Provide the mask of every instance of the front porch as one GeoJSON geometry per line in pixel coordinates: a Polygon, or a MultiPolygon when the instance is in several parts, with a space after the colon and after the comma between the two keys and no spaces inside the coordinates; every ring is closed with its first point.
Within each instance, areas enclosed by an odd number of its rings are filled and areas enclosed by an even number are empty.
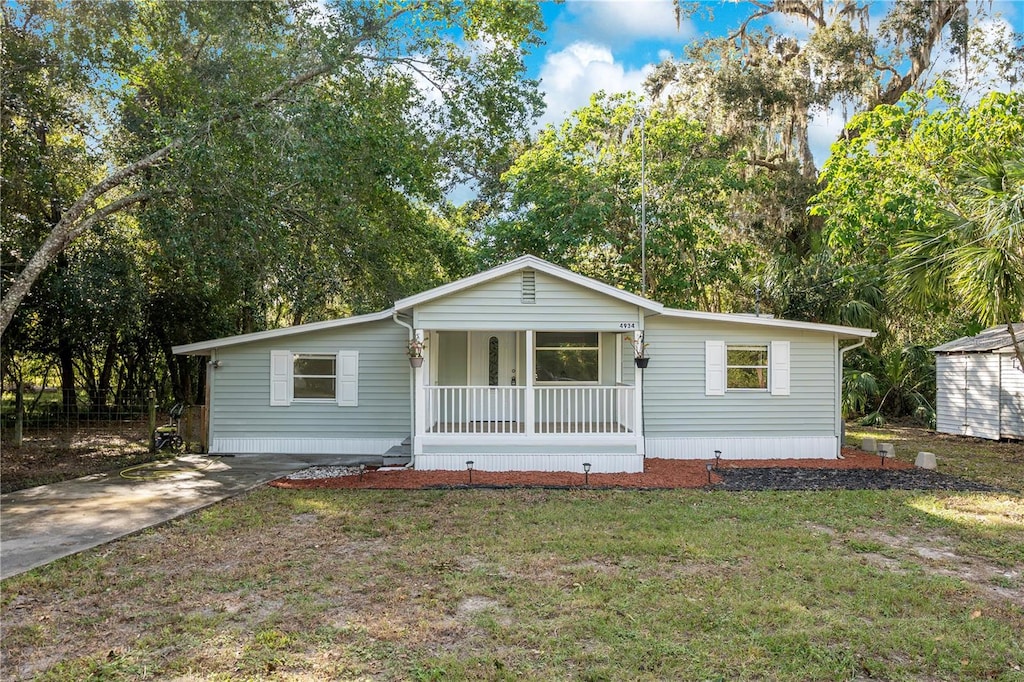
{"type": "Polygon", "coordinates": [[[632,365],[632,348],[623,346],[625,333],[602,331],[538,332],[531,330],[471,331],[447,330],[415,330],[426,345],[423,365],[414,369],[414,411],[413,452],[417,469],[464,469],[469,461],[479,470],[581,471],[585,462],[596,472],[634,472],[643,470],[642,404],[638,398],[643,374],[632,365]]]}
{"type": "Polygon", "coordinates": [[[523,387],[513,386],[424,386],[423,391],[426,425],[425,434],[555,434],[559,435],[582,434],[626,434],[634,432],[636,420],[635,389],[630,385],[608,386],[523,387]]]}

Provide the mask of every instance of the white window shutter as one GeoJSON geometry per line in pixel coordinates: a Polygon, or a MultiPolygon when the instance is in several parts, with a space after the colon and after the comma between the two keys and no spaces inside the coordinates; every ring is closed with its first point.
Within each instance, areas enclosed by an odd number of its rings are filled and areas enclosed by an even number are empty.
{"type": "Polygon", "coordinates": [[[292,355],[290,351],[284,350],[272,350],[270,356],[270,406],[287,406],[291,403],[292,381],[292,355]]]}
{"type": "Polygon", "coordinates": [[[339,406],[348,407],[358,407],[358,351],[343,350],[338,352],[337,365],[337,402],[339,406]]]}
{"type": "Polygon", "coordinates": [[[772,395],[790,395],[790,379],[791,375],[790,358],[790,341],[771,341],[770,362],[771,367],[770,388],[772,395]]]}
{"type": "Polygon", "coordinates": [[[705,340],[705,395],[724,395],[726,386],[726,367],[725,363],[726,349],[725,342],[721,340],[705,340]]]}

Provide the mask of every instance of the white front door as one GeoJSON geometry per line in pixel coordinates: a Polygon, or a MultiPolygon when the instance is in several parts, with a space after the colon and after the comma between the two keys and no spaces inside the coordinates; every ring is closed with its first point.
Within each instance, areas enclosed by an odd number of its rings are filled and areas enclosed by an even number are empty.
{"type": "Polygon", "coordinates": [[[469,385],[476,387],[488,387],[490,390],[480,390],[476,400],[471,400],[471,418],[475,421],[508,421],[514,414],[511,403],[515,398],[515,392],[500,388],[514,386],[518,383],[515,348],[516,333],[506,332],[470,332],[470,348],[469,385]]]}

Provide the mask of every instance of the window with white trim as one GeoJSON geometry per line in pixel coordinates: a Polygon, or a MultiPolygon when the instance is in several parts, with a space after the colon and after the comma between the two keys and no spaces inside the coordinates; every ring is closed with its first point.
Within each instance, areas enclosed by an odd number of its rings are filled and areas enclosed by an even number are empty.
{"type": "Polygon", "coordinates": [[[727,344],[726,356],[727,364],[727,390],[767,390],[769,373],[769,354],[768,345],[743,345],[727,344]]]}
{"type": "Polygon", "coordinates": [[[600,334],[596,332],[536,332],[535,367],[537,383],[573,383],[597,384],[600,380],[600,334]]]}
{"type": "Polygon", "coordinates": [[[358,407],[359,350],[339,350],[336,354],[324,353],[296,353],[286,350],[271,350],[270,355],[270,406],[285,407],[294,403],[323,403],[336,402],[339,407],[358,407]]]}
{"type": "Polygon", "coordinates": [[[336,363],[337,357],[332,354],[292,354],[293,366],[292,379],[293,385],[292,400],[321,400],[332,401],[336,399],[337,378],[336,363]]]}

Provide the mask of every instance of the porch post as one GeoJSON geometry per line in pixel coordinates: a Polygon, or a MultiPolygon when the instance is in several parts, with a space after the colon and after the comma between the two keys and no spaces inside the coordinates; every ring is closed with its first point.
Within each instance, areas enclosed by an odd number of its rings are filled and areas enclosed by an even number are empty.
{"type": "Polygon", "coordinates": [[[526,381],[525,386],[524,408],[526,424],[525,425],[525,433],[528,437],[535,434],[535,405],[534,382],[535,375],[534,330],[526,330],[526,340],[525,377],[526,381]]]}
{"type": "MultiPolygon", "coordinates": [[[[645,440],[643,430],[643,378],[644,370],[634,365],[635,380],[634,397],[634,432],[636,436],[636,450],[637,454],[645,456],[645,440]]],[[[642,347],[644,338],[643,323],[644,319],[642,311],[639,314],[639,328],[635,334],[638,347],[642,347]]]]}
{"type": "MultiPolygon", "coordinates": [[[[414,416],[415,434],[413,440],[413,450],[415,456],[423,453],[422,436],[426,431],[426,393],[424,389],[424,372],[426,368],[422,366],[413,368],[414,380],[414,416]]],[[[415,339],[421,342],[425,339],[423,329],[416,329],[414,333],[415,339]]]]}

